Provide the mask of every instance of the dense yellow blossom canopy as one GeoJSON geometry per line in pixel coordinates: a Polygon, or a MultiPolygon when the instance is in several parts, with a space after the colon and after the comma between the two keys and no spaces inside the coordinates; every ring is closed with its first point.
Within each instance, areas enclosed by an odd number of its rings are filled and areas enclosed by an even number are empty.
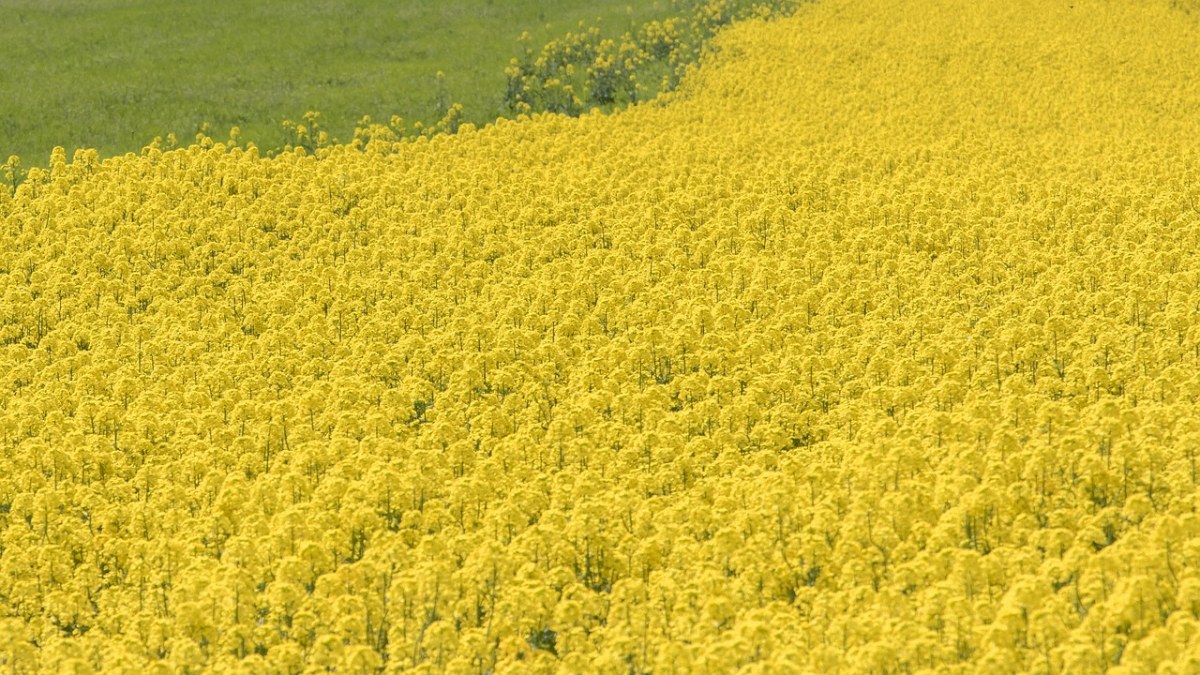
{"type": "Polygon", "coordinates": [[[1200,673],[1200,406],[1200,33],[1195,17],[1164,2],[1055,1],[819,0],[784,20],[741,22],[718,36],[717,51],[672,94],[615,115],[541,116],[430,138],[346,145],[264,159],[254,148],[212,142],[97,161],[94,153],[61,154],[0,198],[0,659],[11,672],[583,672],[1065,672],[1200,673]]]}

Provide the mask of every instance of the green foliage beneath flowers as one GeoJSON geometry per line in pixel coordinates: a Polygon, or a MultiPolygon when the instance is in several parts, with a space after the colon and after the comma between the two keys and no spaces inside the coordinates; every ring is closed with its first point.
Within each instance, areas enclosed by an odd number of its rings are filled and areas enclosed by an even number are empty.
{"type": "Polygon", "coordinates": [[[711,40],[720,29],[737,20],[791,15],[801,4],[801,0],[672,0],[672,10],[667,17],[651,20],[616,37],[611,36],[598,26],[584,26],[534,49],[529,34],[522,35],[523,52],[519,57],[513,58],[506,70],[508,78],[505,100],[510,110],[517,113],[551,112],[577,115],[593,107],[609,108],[646,100],[659,93],[673,90],[689,68],[697,64],[710,47],[711,40]]]}

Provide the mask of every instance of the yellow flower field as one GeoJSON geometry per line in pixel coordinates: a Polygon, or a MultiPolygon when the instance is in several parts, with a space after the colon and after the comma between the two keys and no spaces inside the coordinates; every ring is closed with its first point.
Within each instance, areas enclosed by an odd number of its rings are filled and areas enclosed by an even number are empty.
{"type": "Polygon", "coordinates": [[[0,668],[3,672],[898,673],[1200,673],[1200,22],[1169,2],[979,0],[818,0],[785,19],[736,23],[677,92],[616,115],[540,116],[452,134],[263,157],[254,148],[210,142],[98,161],[94,153],[61,154],[0,197],[0,668]]]}

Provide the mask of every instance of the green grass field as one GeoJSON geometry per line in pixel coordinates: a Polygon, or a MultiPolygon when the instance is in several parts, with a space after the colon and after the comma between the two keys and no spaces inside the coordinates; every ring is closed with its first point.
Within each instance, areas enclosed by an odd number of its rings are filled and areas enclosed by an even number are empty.
{"type": "Polygon", "coordinates": [[[0,0],[0,158],[19,154],[23,165],[44,165],[53,146],[98,148],[103,156],[137,150],[155,137],[173,133],[187,142],[205,121],[220,139],[235,125],[241,127],[243,139],[271,149],[284,143],[282,119],[298,119],[308,110],[320,110],[324,127],[344,141],[363,114],[385,122],[393,113],[410,120],[435,121],[439,100],[464,104],[465,120],[483,124],[505,114],[503,67],[519,52],[518,35],[528,30],[536,44],[571,29],[582,19],[618,34],[630,25],[668,13],[670,0],[327,0],[303,3],[263,0],[186,3],[165,0],[0,0]],[[435,78],[438,70],[445,72],[443,86],[435,78]]]}

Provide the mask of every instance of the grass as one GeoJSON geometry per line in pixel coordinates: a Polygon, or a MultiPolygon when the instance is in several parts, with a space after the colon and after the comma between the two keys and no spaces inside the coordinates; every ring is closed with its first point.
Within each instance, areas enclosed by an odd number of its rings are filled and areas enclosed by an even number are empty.
{"type": "Polygon", "coordinates": [[[299,120],[308,109],[322,112],[322,125],[340,139],[348,138],[363,114],[384,122],[394,113],[408,120],[435,121],[440,102],[462,102],[466,121],[485,123],[509,114],[504,105],[505,64],[519,52],[518,35],[528,30],[536,44],[573,28],[579,21],[596,22],[614,33],[668,12],[670,0],[461,0],[323,0],[302,3],[277,0],[215,0],[203,3],[147,0],[0,0],[0,140],[0,158],[19,154],[23,165],[44,165],[53,146],[97,148],[103,156],[138,150],[156,136],[173,133],[186,142],[207,122],[214,137],[223,138],[231,126],[240,126],[243,139],[271,149],[284,143],[283,119],[299,120]],[[439,70],[446,74],[442,85],[435,76],[439,70]]]}

